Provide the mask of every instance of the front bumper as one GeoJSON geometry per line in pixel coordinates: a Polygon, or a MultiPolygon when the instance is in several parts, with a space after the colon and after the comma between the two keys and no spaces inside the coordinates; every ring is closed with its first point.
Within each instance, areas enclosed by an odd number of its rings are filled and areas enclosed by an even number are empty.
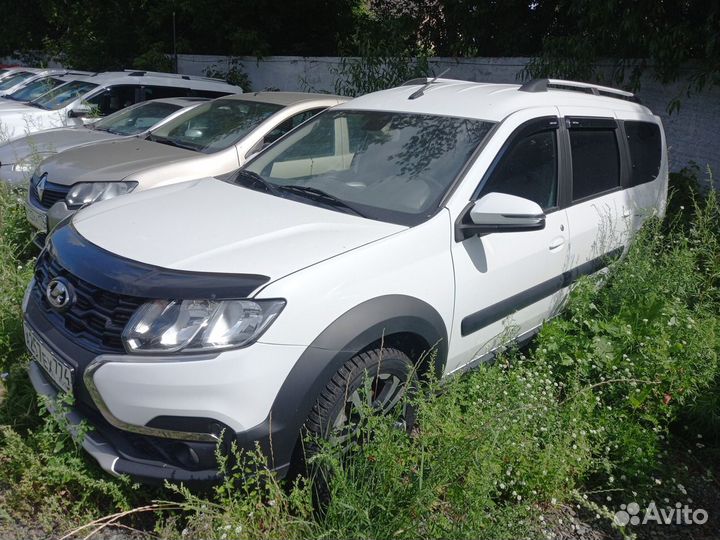
{"type": "MultiPolygon", "coordinates": [[[[273,402],[287,374],[303,351],[302,347],[259,345],[211,356],[181,356],[159,360],[155,357],[120,355],[97,355],[78,345],[46,318],[34,299],[30,298],[25,311],[25,322],[52,352],[74,368],[76,375],[73,387],[76,402],[67,413],[69,424],[76,427],[84,419],[93,429],[82,442],[83,448],[110,474],[127,474],[140,481],[154,483],[166,480],[189,483],[216,482],[218,475],[215,451],[218,445],[229,450],[231,441],[241,450],[254,451],[258,445],[268,458],[268,465],[282,475],[287,471],[298,436],[297,427],[272,419],[270,413],[273,402]]],[[[58,392],[40,367],[34,361],[30,366],[30,377],[37,392],[53,399],[58,392]]]]}
{"type": "MultiPolygon", "coordinates": [[[[85,433],[81,443],[83,448],[90,456],[94,458],[102,469],[115,476],[126,474],[140,481],[153,484],[166,481],[181,482],[189,485],[213,483],[219,481],[219,474],[216,467],[202,470],[191,470],[176,466],[169,465],[161,461],[131,457],[118,450],[105,435],[95,428],[85,433]]],[[[56,412],[52,408],[58,397],[58,393],[54,386],[50,383],[37,363],[32,361],[28,369],[30,379],[37,393],[48,398],[52,413],[56,412]]],[[[89,419],[76,408],[71,408],[65,412],[69,430],[74,438],[78,438],[81,424],[89,419]]]]}

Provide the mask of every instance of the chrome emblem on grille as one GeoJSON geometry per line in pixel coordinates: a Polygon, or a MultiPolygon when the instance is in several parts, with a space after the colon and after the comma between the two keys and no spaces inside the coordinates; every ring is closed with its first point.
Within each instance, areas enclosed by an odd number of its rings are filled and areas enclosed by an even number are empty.
{"type": "Polygon", "coordinates": [[[40,180],[36,186],[38,197],[39,200],[42,201],[44,192],[46,186],[47,178],[47,173],[46,173],[42,175],[40,180]]]}
{"type": "Polygon", "coordinates": [[[46,287],[46,298],[51,307],[57,310],[64,310],[70,307],[75,301],[75,294],[72,286],[66,279],[59,277],[51,280],[46,287]]]}

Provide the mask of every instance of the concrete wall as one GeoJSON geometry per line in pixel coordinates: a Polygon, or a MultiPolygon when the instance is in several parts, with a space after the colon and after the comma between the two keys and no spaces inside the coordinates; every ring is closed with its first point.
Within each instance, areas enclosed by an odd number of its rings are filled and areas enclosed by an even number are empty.
{"type": "MultiPolygon", "coordinates": [[[[704,169],[708,165],[720,178],[720,88],[682,98],[680,111],[669,115],[666,109],[671,100],[682,92],[682,84],[663,85],[647,77],[642,83],[638,96],[644,104],[662,117],[670,150],[671,170],[678,170],[693,161],[704,169]]],[[[286,90],[312,90],[333,92],[336,75],[331,69],[339,65],[339,59],[334,57],[311,58],[282,56],[275,56],[258,61],[253,58],[241,58],[241,64],[251,81],[253,90],[275,89],[286,90]]],[[[445,77],[477,81],[505,83],[518,83],[520,73],[527,62],[528,58],[476,58],[464,59],[436,58],[431,60],[432,72],[439,73],[450,67],[445,77]]],[[[205,69],[214,65],[220,68],[227,66],[228,56],[179,55],[179,71],[186,74],[203,75],[205,69]]]]}

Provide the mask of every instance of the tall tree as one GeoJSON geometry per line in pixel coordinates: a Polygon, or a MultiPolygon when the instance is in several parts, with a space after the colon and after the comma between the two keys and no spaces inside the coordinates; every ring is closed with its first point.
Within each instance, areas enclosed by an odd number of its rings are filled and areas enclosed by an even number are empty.
{"type": "MultiPolygon", "coordinates": [[[[650,74],[662,82],[684,81],[686,93],[720,85],[720,2],[715,0],[552,0],[546,2],[539,0],[538,5],[548,4],[555,14],[546,30],[541,49],[527,69],[527,76],[544,76],[548,75],[589,80],[598,79],[637,90],[642,74],[650,74]],[[609,64],[609,70],[597,66],[601,63],[609,64]]],[[[676,100],[670,109],[679,104],[676,100]]]]}

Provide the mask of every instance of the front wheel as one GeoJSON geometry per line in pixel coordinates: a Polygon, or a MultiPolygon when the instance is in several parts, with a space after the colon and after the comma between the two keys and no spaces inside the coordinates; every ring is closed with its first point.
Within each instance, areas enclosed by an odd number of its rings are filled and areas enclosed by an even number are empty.
{"type": "MultiPolygon", "coordinates": [[[[414,410],[404,397],[418,389],[417,373],[409,357],[398,349],[384,347],[371,350],[358,354],[346,362],[333,376],[321,393],[305,424],[305,431],[313,439],[323,439],[339,446],[341,450],[345,450],[358,441],[361,434],[363,416],[368,412],[397,416],[399,424],[408,431],[413,427],[415,418],[414,410]]],[[[328,472],[311,466],[309,471],[314,478],[315,496],[322,507],[329,499],[328,472]]],[[[312,442],[305,447],[305,462],[320,451],[318,446],[312,442]]]]}

